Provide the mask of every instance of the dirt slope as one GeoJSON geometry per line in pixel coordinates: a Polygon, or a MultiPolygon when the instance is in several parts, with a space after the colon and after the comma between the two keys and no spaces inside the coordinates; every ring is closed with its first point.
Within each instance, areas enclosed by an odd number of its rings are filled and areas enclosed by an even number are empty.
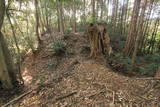
{"type": "Polygon", "coordinates": [[[134,78],[127,77],[114,72],[106,67],[105,59],[101,55],[96,59],[92,59],[88,58],[89,54],[89,50],[88,49],[89,45],[86,39],[86,35],[82,33],[71,34],[66,39],[61,35],[53,31],[52,36],[46,34],[43,38],[43,43],[41,47],[39,52],[34,56],[31,54],[27,57],[23,65],[23,77],[25,81],[26,90],[30,90],[35,87],[38,87],[26,96],[18,101],[13,105],[16,107],[157,107],[160,102],[160,90],[159,92],[160,87],[150,86],[151,82],[158,83],[150,80],[138,80],[134,78]],[[64,40],[67,44],[67,51],[66,55],[58,57],[51,55],[54,53],[48,52],[47,46],[55,40],[59,40],[60,39],[64,40]]]}

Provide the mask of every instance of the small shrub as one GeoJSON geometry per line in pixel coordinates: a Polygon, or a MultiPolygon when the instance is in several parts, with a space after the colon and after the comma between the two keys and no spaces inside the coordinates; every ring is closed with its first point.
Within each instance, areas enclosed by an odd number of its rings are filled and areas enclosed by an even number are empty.
{"type": "Polygon", "coordinates": [[[86,31],[85,26],[79,25],[78,26],[77,30],[80,32],[85,32],[86,31]]]}
{"type": "Polygon", "coordinates": [[[61,55],[65,53],[66,52],[66,48],[67,44],[63,41],[61,40],[57,40],[59,41],[56,41],[49,46],[52,52],[54,52],[54,55],[61,55]]]}
{"type": "Polygon", "coordinates": [[[138,71],[142,73],[149,73],[151,71],[143,67],[138,67],[138,71]]]}
{"type": "Polygon", "coordinates": [[[155,72],[159,69],[159,66],[157,64],[151,63],[153,64],[149,64],[148,67],[150,71],[155,72]]]}
{"type": "Polygon", "coordinates": [[[156,72],[158,69],[158,65],[153,63],[154,64],[149,64],[148,66],[144,67],[138,67],[138,71],[142,74],[144,74],[150,76],[154,76],[156,72]]]}
{"type": "Polygon", "coordinates": [[[147,55],[145,56],[145,60],[158,63],[160,62],[160,55],[159,54],[156,54],[152,55],[147,55]]]}
{"type": "Polygon", "coordinates": [[[65,34],[70,34],[71,32],[71,28],[67,28],[67,30],[66,28],[64,34],[67,35],[65,34]]]}

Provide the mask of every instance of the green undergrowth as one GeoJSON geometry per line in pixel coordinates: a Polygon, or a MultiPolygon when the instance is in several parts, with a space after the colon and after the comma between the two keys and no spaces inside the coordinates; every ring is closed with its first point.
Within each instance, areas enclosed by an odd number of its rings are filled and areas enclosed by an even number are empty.
{"type": "Polygon", "coordinates": [[[156,72],[160,70],[160,55],[156,54],[152,55],[140,56],[139,55],[136,61],[136,66],[133,71],[131,64],[131,58],[129,57],[124,57],[122,53],[118,53],[114,54],[114,55],[110,57],[106,57],[106,60],[111,68],[116,71],[123,73],[131,73],[132,76],[153,76],[157,73],[156,72]]]}
{"type": "Polygon", "coordinates": [[[62,40],[59,40],[55,41],[55,42],[50,44],[49,47],[50,51],[53,52],[54,55],[60,55],[65,54],[67,49],[67,45],[66,42],[65,42],[62,40]]]}

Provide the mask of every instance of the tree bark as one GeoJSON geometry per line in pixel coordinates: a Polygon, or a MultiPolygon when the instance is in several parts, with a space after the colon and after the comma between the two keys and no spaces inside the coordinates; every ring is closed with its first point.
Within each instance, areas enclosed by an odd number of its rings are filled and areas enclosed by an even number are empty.
{"type": "Polygon", "coordinates": [[[100,6],[101,4],[101,11],[100,18],[102,21],[103,16],[103,12],[104,2],[103,0],[101,0],[100,6]]]}
{"type": "Polygon", "coordinates": [[[38,1],[36,0],[34,0],[35,6],[35,12],[36,26],[36,34],[39,44],[41,43],[40,35],[39,28],[40,23],[39,22],[39,18],[38,5],[38,1]]]}
{"type": "Polygon", "coordinates": [[[146,44],[145,46],[146,42],[145,44],[146,40],[147,36],[146,36],[148,33],[150,26],[148,25],[150,25],[152,21],[150,21],[151,15],[152,9],[153,11],[153,6],[154,0],[151,0],[150,3],[149,10],[147,14],[147,16],[144,27],[143,28],[143,34],[142,39],[140,45],[140,49],[139,47],[140,52],[145,52],[145,50],[146,44]]]}
{"type": "Polygon", "coordinates": [[[73,8],[72,6],[73,12],[73,31],[76,32],[76,4],[75,0],[73,0],[73,5],[72,3],[73,8]]]}
{"type": "Polygon", "coordinates": [[[127,56],[131,56],[132,52],[133,53],[135,42],[135,40],[137,36],[137,26],[138,18],[140,7],[141,0],[135,0],[134,3],[134,5],[132,15],[130,24],[129,33],[127,37],[126,43],[124,51],[124,55],[127,56]]]}
{"type": "Polygon", "coordinates": [[[83,0],[84,4],[83,3],[84,7],[83,5],[84,11],[83,16],[84,14],[83,19],[83,25],[85,25],[86,21],[86,0],[83,0]]]}
{"type": "Polygon", "coordinates": [[[92,14],[93,22],[97,21],[96,20],[96,16],[95,7],[95,0],[93,0],[91,1],[92,5],[92,14]]]}
{"type": "Polygon", "coordinates": [[[9,89],[13,88],[13,84],[16,80],[15,71],[13,64],[13,62],[9,53],[8,47],[4,39],[4,37],[1,31],[1,30],[3,23],[5,12],[5,0],[0,0],[0,20],[1,18],[0,23],[0,60],[1,58],[0,63],[0,80],[2,84],[2,87],[5,89],[9,89]]]}
{"type": "Polygon", "coordinates": [[[6,63],[4,57],[2,49],[2,45],[0,43],[0,60],[1,58],[0,63],[0,80],[2,84],[2,87],[5,89],[9,89],[13,88],[12,81],[11,83],[11,79],[8,72],[6,63]]]}
{"type": "Polygon", "coordinates": [[[137,37],[135,43],[134,49],[132,57],[132,63],[131,61],[132,68],[134,68],[136,59],[139,46],[141,37],[142,35],[143,25],[145,16],[145,12],[147,5],[147,0],[144,0],[144,4],[143,4],[141,13],[140,17],[139,21],[140,19],[138,26],[138,30],[137,37]]]}
{"type": "Polygon", "coordinates": [[[63,13],[62,8],[62,1],[58,0],[57,1],[57,6],[58,6],[57,10],[58,18],[59,18],[60,30],[61,33],[64,34],[64,27],[63,21],[63,17],[62,13],[63,15],[62,11],[63,13]]]}
{"type": "Polygon", "coordinates": [[[8,11],[6,11],[6,14],[8,19],[11,26],[12,31],[13,35],[13,38],[17,49],[18,57],[17,59],[18,69],[17,68],[19,75],[19,79],[22,83],[23,84],[24,83],[21,73],[21,57],[20,50],[16,36],[13,24],[12,24],[8,11]]]}

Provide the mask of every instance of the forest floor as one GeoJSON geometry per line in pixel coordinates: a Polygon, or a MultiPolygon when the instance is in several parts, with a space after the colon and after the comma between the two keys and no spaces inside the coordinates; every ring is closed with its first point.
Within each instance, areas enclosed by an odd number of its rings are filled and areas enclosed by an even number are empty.
{"type": "MultiPolygon", "coordinates": [[[[24,97],[17,100],[10,104],[16,107],[160,107],[160,84],[158,80],[142,79],[138,79],[135,77],[128,77],[124,75],[114,72],[106,66],[106,59],[103,58],[103,56],[100,56],[96,59],[92,58],[88,58],[89,54],[89,46],[86,35],[83,33],[73,33],[66,37],[61,35],[55,31],[51,35],[47,34],[42,37],[43,42],[39,50],[36,55],[28,54],[23,64],[23,69],[22,71],[25,84],[23,92],[20,94],[27,93],[24,97]],[[57,56],[53,55],[53,53],[49,51],[49,44],[57,40],[64,40],[67,44],[67,50],[66,54],[61,56],[57,56]]],[[[18,94],[13,97],[18,97],[18,94]]]]}

